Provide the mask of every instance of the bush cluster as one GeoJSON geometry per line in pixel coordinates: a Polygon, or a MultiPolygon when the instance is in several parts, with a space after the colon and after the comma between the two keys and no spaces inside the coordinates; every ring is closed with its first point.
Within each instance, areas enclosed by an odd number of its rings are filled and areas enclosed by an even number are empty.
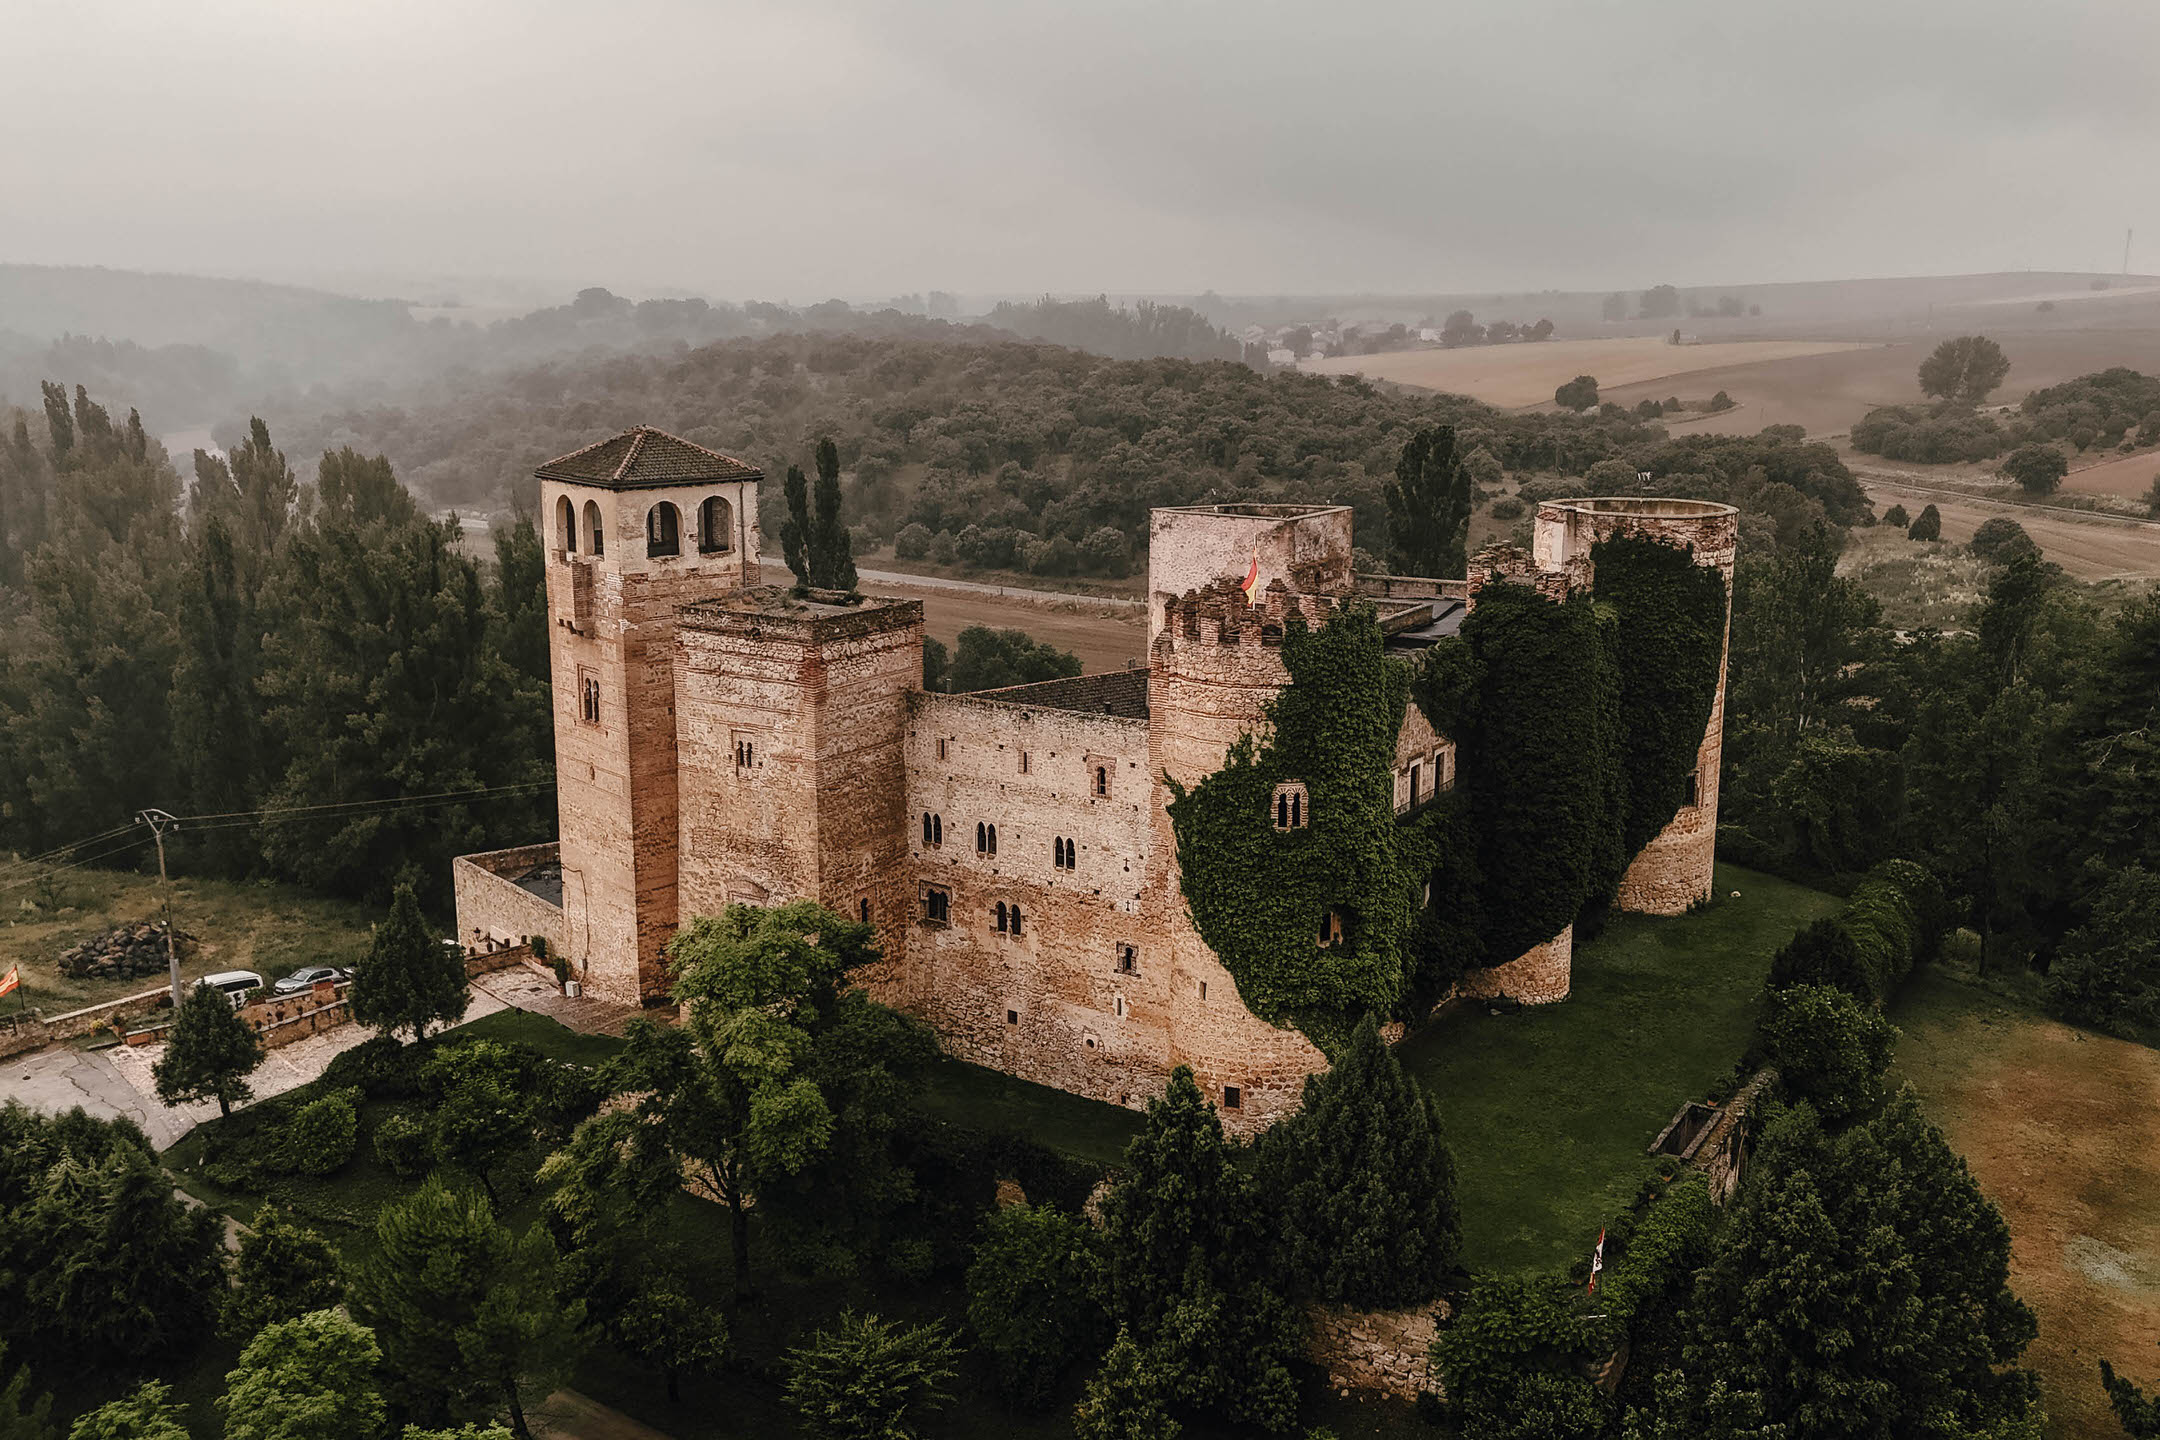
{"type": "Polygon", "coordinates": [[[1992,415],[1954,404],[1929,407],[1893,406],[1876,409],[1852,426],[1851,437],[1855,450],[1897,461],[1932,464],[1981,461],[2001,455],[2010,443],[2008,432],[1992,415]]]}

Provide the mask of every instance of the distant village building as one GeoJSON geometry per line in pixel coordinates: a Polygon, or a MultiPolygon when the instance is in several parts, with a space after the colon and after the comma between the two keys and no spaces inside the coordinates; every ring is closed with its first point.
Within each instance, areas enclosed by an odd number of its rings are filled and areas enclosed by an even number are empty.
{"type": "MultiPolygon", "coordinates": [[[[1195,931],[1181,892],[1166,780],[1192,785],[1217,769],[1286,681],[1279,644],[1291,611],[1316,624],[1353,598],[1373,601],[1391,650],[1411,653],[1453,633],[1474,601],[1474,580],[1354,576],[1348,507],[1240,504],[1155,510],[1150,523],[1148,666],[966,695],[923,690],[921,602],[789,590],[761,573],[757,467],[642,426],[541,466],[560,841],[455,860],[458,935],[507,942],[542,936],[595,997],[633,1004],[663,1004],[669,984],[663,949],[682,921],[733,904],[810,899],[875,926],[883,959],[862,980],[877,998],[929,1022],[950,1054],[1015,1076],[1132,1107],[1159,1093],[1173,1067],[1188,1064],[1234,1130],[1253,1131],[1296,1106],[1304,1077],[1326,1063],[1303,1033],[1262,1022],[1241,1003],[1237,983],[1195,931]]],[[[1588,584],[1590,545],[1622,531],[1679,540],[1730,576],[1736,530],[1729,507],[1669,499],[1548,502],[1537,510],[1534,551],[1481,556],[1479,576],[1527,579],[1554,595],[1588,584]]],[[[1676,914],[1711,891],[1722,687],[1687,804],[1637,859],[1620,890],[1623,907],[1676,914]]],[[[1411,706],[1395,749],[1397,807],[1408,811],[1454,783],[1456,747],[1411,706]]],[[[1470,976],[1471,993],[1558,1000],[1569,991],[1570,936],[1565,932],[1517,962],[1470,976]]],[[[1303,823],[1294,784],[1280,798],[1291,824],[1303,823]]]]}

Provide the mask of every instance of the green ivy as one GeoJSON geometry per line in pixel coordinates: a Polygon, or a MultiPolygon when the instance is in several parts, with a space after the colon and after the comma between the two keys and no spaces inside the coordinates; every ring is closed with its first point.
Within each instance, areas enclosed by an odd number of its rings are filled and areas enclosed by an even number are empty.
{"type": "Polygon", "coordinates": [[[1289,682],[1268,707],[1265,738],[1240,737],[1220,769],[1189,790],[1171,780],[1173,824],[1184,891],[1197,930],[1235,979],[1248,1010],[1275,1025],[1297,1025],[1325,1049],[1336,1049],[1363,1014],[1398,1014],[1410,990],[1424,883],[1436,864],[1425,816],[1399,823],[1394,810],[1394,759],[1408,700],[1409,670],[1386,655],[1372,605],[1343,606],[1318,630],[1291,615],[1281,645],[1289,682]],[[1272,805],[1276,786],[1291,780],[1306,785],[1306,825],[1276,829],[1272,805]],[[1340,911],[1345,921],[1343,941],[1325,948],[1317,942],[1329,910],[1340,911]]]}

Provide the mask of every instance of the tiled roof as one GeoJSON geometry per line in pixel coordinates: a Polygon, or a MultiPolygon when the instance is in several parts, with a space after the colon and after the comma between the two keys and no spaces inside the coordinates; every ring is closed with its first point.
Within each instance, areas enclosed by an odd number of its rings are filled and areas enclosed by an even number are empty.
{"type": "Polygon", "coordinates": [[[625,489],[649,488],[705,482],[729,482],[762,480],[761,469],[648,426],[638,426],[595,444],[543,464],[534,472],[538,478],[625,489]]]}
{"type": "Polygon", "coordinates": [[[1149,670],[1137,668],[1050,680],[993,690],[970,692],[976,698],[1036,706],[1046,709],[1107,715],[1126,719],[1147,719],[1149,670]]]}

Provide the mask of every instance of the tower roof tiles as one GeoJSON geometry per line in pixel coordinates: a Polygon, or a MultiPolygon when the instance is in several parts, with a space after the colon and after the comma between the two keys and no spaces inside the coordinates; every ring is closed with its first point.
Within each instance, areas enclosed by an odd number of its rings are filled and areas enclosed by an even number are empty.
{"type": "Polygon", "coordinates": [[[540,465],[534,473],[538,478],[591,485],[620,490],[654,488],[704,482],[762,481],[763,471],[740,460],[706,448],[654,428],[642,425],[540,465]]]}

